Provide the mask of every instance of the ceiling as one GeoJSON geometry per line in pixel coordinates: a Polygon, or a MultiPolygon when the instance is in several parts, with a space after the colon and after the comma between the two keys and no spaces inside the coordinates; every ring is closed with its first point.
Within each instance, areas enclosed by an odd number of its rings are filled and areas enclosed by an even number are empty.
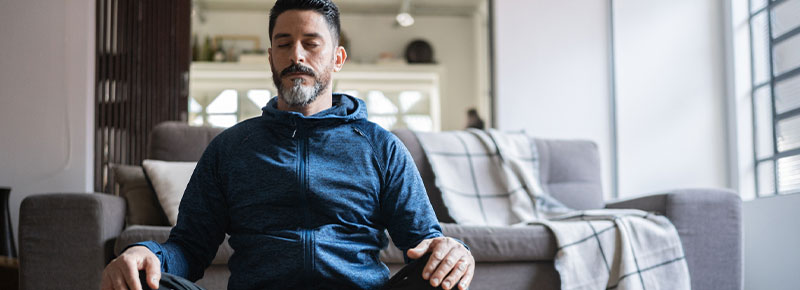
{"type": "MultiPolygon", "coordinates": [[[[477,9],[487,1],[485,0],[411,0],[411,15],[455,16],[472,16],[477,9]]],[[[349,13],[366,14],[398,14],[403,0],[333,0],[339,8],[341,13],[345,14],[349,13]]],[[[276,0],[193,0],[199,9],[215,10],[269,10],[273,5],[276,0]]]]}

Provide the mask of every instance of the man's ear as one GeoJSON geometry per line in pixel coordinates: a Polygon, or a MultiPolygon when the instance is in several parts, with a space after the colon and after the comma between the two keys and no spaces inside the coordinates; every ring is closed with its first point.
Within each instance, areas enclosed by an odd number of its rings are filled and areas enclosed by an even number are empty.
{"type": "Polygon", "coordinates": [[[347,54],[345,48],[341,46],[337,46],[335,53],[334,68],[334,72],[337,72],[341,70],[347,58],[347,54]]]}
{"type": "Polygon", "coordinates": [[[269,66],[270,65],[272,65],[272,55],[271,53],[272,49],[271,47],[267,49],[268,57],[269,66]]]}

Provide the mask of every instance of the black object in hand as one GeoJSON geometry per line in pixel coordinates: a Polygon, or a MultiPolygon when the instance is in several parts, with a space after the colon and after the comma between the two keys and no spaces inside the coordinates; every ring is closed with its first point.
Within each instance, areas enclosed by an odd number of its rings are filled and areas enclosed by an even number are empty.
{"type": "Polygon", "coordinates": [[[413,261],[404,267],[399,271],[384,285],[383,290],[409,290],[432,289],[444,289],[440,286],[436,287],[431,286],[428,280],[423,279],[422,272],[429,259],[431,254],[429,253],[418,259],[413,261]]]}
{"type": "Polygon", "coordinates": [[[159,282],[159,289],[151,289],[147,283],[147,279],[145,271],[139,271],[139,275],[140,281],[142,285],[143,290],[205,290],[204,288],[200,287],[186,279],[179,276],[174,275],[167,273],[161,272],[161,278],[159,282]]]}

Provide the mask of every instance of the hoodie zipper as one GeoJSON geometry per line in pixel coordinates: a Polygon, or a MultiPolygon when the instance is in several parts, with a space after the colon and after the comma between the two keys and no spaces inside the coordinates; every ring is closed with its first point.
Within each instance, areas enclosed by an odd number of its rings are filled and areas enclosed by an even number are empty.
{"type": "MultiPolygon", "coordinates": [[[[300,135],[298,142],[298,173],[299,183],[301,187],[301,192],[305,199],[306,206],[304,210],[304,222],[303,227],[301,230],[301,235],[303,242],[304,264],[304,275],[306,278],[304,280],[307,286],[313,285],[312,279],[313,275],[313,239],[314,235],[310,229],[310,198],[308,190],[307,164],[308,148],[308,137],[304,135],[300,135]]],[[[294,139],[298,130],[297,124],[295,122],[295,128],[292,134],[292,138],[294,139]]]]}

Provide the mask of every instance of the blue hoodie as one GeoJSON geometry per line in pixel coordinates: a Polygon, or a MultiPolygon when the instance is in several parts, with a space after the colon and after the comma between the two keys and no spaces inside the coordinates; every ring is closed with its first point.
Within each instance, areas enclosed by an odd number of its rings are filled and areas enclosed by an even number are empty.
{"type": "Polygon", "coordinates": [[[229,243],[234,252],[228,263],[231,274],[227,289],[378,289],[388,280],[389,270],[379,259],[379,251],[389,243],[383,230],[388,230],[395,245],[405,253],[424,239],[442,236],[441,229],[430,204],[418,171],[407,149],[393,134],[368,121],[364,102],[348,95],[333,94],[333,107],[311,116],[277,109],[277,96],[264,107],[262,116],[244,121],[224,131],[213,139],[198,162],[180,204],[177,223],[166,242],[161,244],[152,241],[135,244],[146,246],[160,259],[162,271],[181,276],[193,281],[200,279],[214,257],[227,232],[230,236],[229,243]]]}

